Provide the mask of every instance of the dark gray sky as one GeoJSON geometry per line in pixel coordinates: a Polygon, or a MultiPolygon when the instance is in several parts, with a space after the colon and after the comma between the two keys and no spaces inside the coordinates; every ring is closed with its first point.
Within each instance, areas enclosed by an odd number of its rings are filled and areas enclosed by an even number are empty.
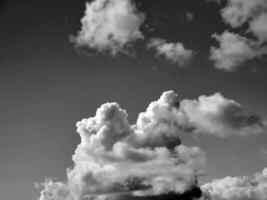
{"type": "MultiPolygon", "coordinates": [[[[145,25],[141,28],[147,38],[160,37],[173,42],[182,42],[188,49],[193,49],[196,53],[192,62],[184,68],[169,63],[165,60],[156,58],[153,50],[146,49],[144,40],[134,44],[135,56],[129,56],[122,54],[115,56],[104,55],[94,50],[77,50],[69,40],[69,35],[75,35],[81,27],[80,21],[85,9],[85,1],[81,0],[70,1],[60,0],[6,0],[0,6],[0,153],[0,198],[6,200],[31,200],[38,196],[39,191],[34,187],[33,183],[43,181],[45,177],[54,177],[65,180],[65,169],[73,165],[71,157],[80,139],[75,130],[75,122],[85,117],[94,116],[97,108],[105,102],[117,101],[128,112],[130,122],[134,123],[139,112],[143,111],[151,101],[158,99],[162,92],[168,90],[174,90],[179,94],[181,99],[192,99],[204,94],[208,95],[219,92],[228,98],[239,102],[246,111],[263,115],[267,114],[267,88],[266,79],[267,75],[266,58],[249,61],[235,71],[227,73],[213,68],[214,63],[208,59],[211,45],[216,45],[216,41],[210,37],[214,32],[222,33],[227,27],[223,22],[219,13],[219,6],[215,4],[210,4],[203,0],[164,0],[136,0],[137,8],[146,14],[145,25]],[[192,22],[186,18],[186,11],[195,14],[192,22]]],[[[200,146],[208,155],[206,174],[203,181],[230,175],[238,175],[249,174],[259,171],[266,166],[266,161],[260,158],[258,151],[261,146],[266,146],[267,133],[255,137],[218,139],[206,136],[200,136],[196,138],[186,135],[181,136],[185,144],[200,146]]]]}

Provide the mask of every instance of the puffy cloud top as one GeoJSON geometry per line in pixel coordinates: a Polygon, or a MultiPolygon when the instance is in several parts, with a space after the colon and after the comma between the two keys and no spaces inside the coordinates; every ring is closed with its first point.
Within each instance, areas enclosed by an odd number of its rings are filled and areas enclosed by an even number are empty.
{"type": "Polygon", "coordinates": [[[71,36],[71,41],[75,43],[78,47],[83,46],[95,49],[101,52],[110,52],[113,56],[119,52],[126,52],[126,47],[132,42],[138,39],[143,39],[143,34],[139,31],[140,27],[145,19],[144,14],[138,12],[134,4],[129,0],[95,0],[89,3],[86,3],[86,10],[84,15],[81,21],[82,24],[81,31],[78,32],[77,36],[71,36]]]}
{"type": "Polygon", "coordinates": [[[125,195],[132,197],[155,196],[165,195],[171,192],[175,194],[181,194],[194,188],[197,187],[197,177],[205,163],[205,153],[198,147],[189,147],[182,144],[179,136],[180,128],[174,123],[177,110],[179,106],[179,102],[176,94],[170,91],[163,94],[158,101],[153,102],[148,106],[147,110],[139,115],[136,124],[130,125],[127,119],[127,113],[116,103],[107,103],[102,105],[97,111],[95,117],[85,118],[77,123],[77,131],[81,138],[81,142],[77,147],[73,156],[74,167],[67,171],[67,182],[59,182],[48,180],[43,185],[40,200],[58,200],[65,199],[69,200],[94,199],[106,199],[119,198],[125,195]]]}

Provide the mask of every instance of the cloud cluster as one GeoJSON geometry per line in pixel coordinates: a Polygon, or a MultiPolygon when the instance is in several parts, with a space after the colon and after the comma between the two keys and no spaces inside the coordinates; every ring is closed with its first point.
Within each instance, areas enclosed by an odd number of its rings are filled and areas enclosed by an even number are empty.
{"type": "Polygon", "coordinates": [[[85,13],[81,21],[82,26],[80,31],[78,32],[77,36],[71,36],[70,40],[75,43],[77,47],[83,46],[103,52],[108,52],[114,55],[120,52],[127,52],[127,47],[134,41],[138,39],[143,39],[143,35],[140,30],[140,26],[141,26],[145,19],[144,14],[138,12],[134,4],[129,0],[95,0],[89,3],[86,3],[86,8],[85,13]]]}
{"type": "Polygon", "coordinates": [[[242,26],[245,23],[250,20],[254,20],[254,17],[261,14],[266,11],[267,7],[266,0],[252,0],[254,1],[248,0],[225,0],[227,1],[227,5],[221,10],[221,13],[223,20],[234,28],[242,26]]]}
{"type": "Polygon", "coordinates": [[[240,35],[226,31],[224,31],[221,35],[215,34],[211,36],[216,39],[219,43],[220,45],[218,48],[213,46],[211,48],[211,52],[210,59],[214,60],[215,62],[215,68],[227,71],[232,71],[247,61],[252,59],[261,57],[265,54],[267,53],[267,49],[265,47],[261,47],[258,42],[249,39],[240,35]]]}
{"type": "Polygon", "coordinates": [[[261,173],[257,173],[252,176],[232,177],[226,177],[222,179],[218,179],[214,180],[211,182],[203,185],[202,188],[212,199],[213,200],[266,200],[267,198],[267,168],[265,168],[261,173]]]}
{"type": "MultiPolygon", "coordinates": [[[[225,23],[229,25],[233,28],[238,28],[242,26],[247,26],[246,34],[251,33],[256,38],[247,37],[226,31],[221,34],[222,35],[214,34],[211,36],[216,39],[219,43],[219,47],[211,47],[211,54],[210,58],[215,62],[215,67],[227,71],[232,71],[238,67],[242,66],[245,62],[252,59],[261,57],[267,54],[267,50],[265,46],[265,42],[267,41],[267,0],[225,0],[226,6],[221,9],[221,15],[225,23]]],[[[213,0],[219,3],[224,2],[223,0],[213,0]]]]}
{"type": "Polygon", "coordinates": [[[136,124],[130,125],[127,119],[128,114],[116,103],[105,103],[97,111],[95,116],[83,119],[76,124],[81,140],[73,155],[74,167],[67,170],[67,181],[63,182],[48,180],[43,184],[40,200],[74,200],[97,199],[119,199],[125,196],[131,199],[137,198],[152,197],[171,194],[178,195],[184,195],[188,192],[197,196],[193,191],[197,188],[197,176],[202,174],[205,163],[205,154],[200,148],[195,146],[191,147],[181,144],[180,136],[184,133],[200,133],[223,137],[235,134],[239,135],[254,134],[263,130],[262,118],[254,116],[245,116],[239,104],[232,100],[226,99],[218,93],[210,96],[201,96],[196,100],[186,100],[179,101],[177,94],[171,90],[163,93],[158,100],[150,103],[146,111],[139,114],[136,124]]]}
{"type": "Polygon", "coordinates": [[[166,195],[170,193],[181,195],[186,191],[190,191],[197,187],[197,177],[199,173],[202,173],[202,169],[205,163],[205,153],[198,147],[189,147],[182,144],[179,136],[180,128],[173,121],[179,105],[177,95],[173,92],[166,92],[161,96],[159,100],[151,103],[145,112],[140,113],[136,124],[130,125],[127,119],[127,114],[125,110],[121,109],[117,103],[107,103],[102,105],[97,111],[94,117],[87,118],[77,122],[77,131],[81,138],[81,142],[77,147],[73,156],[74,167],[67,171],[67,182],[59,182],[48,180],[43,185],[40,200],[58,200],[113,199],[118,199],[125,195],[134,198],[139,198],[166,195]]]}
{"type": "MultiPolygon", "coordinates": [[[[152,38],[147,45],[148,48],[155,48],[157,53],[157,56],[163,56],[167,59],[166,60],[173,64],[176,64],[182,67],[189,63],[192,59],[193,55],[193,51],[191,50],[186,49],[182,43],[168,43],[164,40],[159,38],[152,38]]],[[[188,16],[190,15],[192,17],[189,13],[188,16]]]]}

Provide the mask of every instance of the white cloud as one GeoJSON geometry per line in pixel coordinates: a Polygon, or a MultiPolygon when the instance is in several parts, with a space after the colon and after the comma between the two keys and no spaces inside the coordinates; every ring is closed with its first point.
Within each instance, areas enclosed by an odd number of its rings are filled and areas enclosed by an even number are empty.
{"type": "Polygon", "coordinates": [[[219,93],[215,93],[215,94],[208,96],[201,95],[197,100],[185,100],[181,101],[180,111],[186,116],[187,120],[186,125],[194,129],[193,132],[201,134],[205,134],[214,136],[218,137],[237,136],[245,136],[258,134],[262,132],[266,131],[267,124],[267,120],[258,116],[254,115],[250,115],[246,114],[240,105],[235,101],[224,97],[219,93]]]}
{"type": "Polygon", "coordinates": [[[212,47],[211,50],[211,54],[210,58],[215,61],[215,68],[220,69],[227,71],[232,71],[246,62],[246,61],[263,56],[267,51],[264,45],[267,39],[267,0],[206,0],[216,2],[222,5],[222,2],[226,2],[226,4],[221,10],[221,15],[225,23],[236,29],[236,28],[243,27],[247,29],[245,33],[251,32],[255,36],[257,40],[250,39],[250,38],[226,31],[220,35],[215,34],[211,35],[220,43],[220,48],[212,47]]]}
{"type": "Polygon", "coordinates": [[[149,48],[155,48],[158,56],[164,56],[169,62],[173,64],[177,64],[182,67],[189,63],[192,59],[193,55],[193,51],[191,50],[186,49],[182,43],[168,43],[164,40],[159,38],[154,38],[152,39],[151,39],[147,46],[149,48]]]}
{"type": "Polygon", "coordinates": [[[266,0],[227,0],[227,5],[221,10],[221,14],[225,22],[229,24],[233,27],[235,28],[240,26],[250,20],[258,14],[262,12],[267,9],[267,4],[266,0]]]}
{"type": "Polygon", "coordinates": [[[211,182],[203,185],[202,188],[204,190],[211,196],[212,200],[266,200],[267,198],[267,168],[266,168],[260,173],[254,174],[253,176],[231,177],[226,177],[222,179],[218,179],[214,180],[211,182]]]}
{"type": "Polygon", "coordinates": [[[146,111],[139,116],[136,124],[130,125],[127,119],[127,114],[125,110],[121,109],[117,103],[107,103],[102,105],[97,111],[94,117],[87,118],[77,122],[77,131],[81,138],[81,142],[77,147],[73,156],[74,167],[67,171],[67,182],[46,181],[43,185],[40,200],[79,200],[88,198],[93,199],[108,199],[110,194],[126,194],[140,196],[168,194],[170,192],[183,193],[197,186],[197,175],[202,172],[205,161],[205,153],[198,147],[190,147],[182,145],[178,134],[180,128],[172,123],[172,121],[164,121],[171,116],[169,112],[176,112],[177,95],[172,92],[166,92],[161,96],[159,100],[151,103],[146,111]]]}
{"type": "Polygon", "coordinates": [[[190,191],[197,186],[197,177],[202,174],[206,158],[205,154],[200,148],[195,146],[191,147],[181,144],[180,135],[186,133],[208,134],[217,137],[224,137],[234,135],[247,135],[259,133],[265,128],[260,117],[244,115],[239,104],[232,100],[226,99],[218,93],[210,96],[201,96],[196,100],[186,100],[179,101],[177,94],[172,91],[168,91],[163,93],[159,99],[150,103],[145,112],[139,114],[136,124],[130,125],[127,119],[128,115],[117,103],[105,103],[97,111],[95,116],[83,119],[76,124],[78,132],[81,138],[81,142],[77,147],[73,156],[74,167],[67,170],[67,181],[63,182],[48,180],[43,185],[40,200],[55,200],[112,199],[116,196],[124,195],[141,197],[155,195],[165,195],[171,192],[179,194],[190,191]]]}
{"type": "Polygon", "coordinates": [[[119,52],[127,52],[127,47],[134,41],[138,39],[143,39],[143,35],[140,31],[140,27],[144,21],[145,18],[143,13],[138,12],[134,4],[129,0],[95,0],[89,3],[86,3],[86,8],[85,13],[81,21],[82,25],[81,29],[76,36],[70,36],[71,41],[75,43],[78,47],[83,46],[103,52],[110,52],[113,56],[119,52]]]}
{"type": "Polygon", "coordinates": [[[247,61],[252,60],[252,59],[261,57],[265,54],[267,53],[267,49],[265,47],[261,47],[258,42],[249,39],[245,37],[243,37],[237,34],[226,31],[224,31],[221,35],[215,34],[211,36],[216,39],[219,43],[219,47],[216,47],[212,46],[211,48],[211,52],[210,59],[214,61],[215,61],[215,68],[220,69],[226,71],[232,71],[239,67],[247,61]]]}
{"type": "Polygon", "coordinates": [[[265,13],[263,13],[256,17],[250,22],[249,27],[249,31],[253,33],[258,39],[261,43],[263,43],[267,41],[267,12],[265,13]]]}

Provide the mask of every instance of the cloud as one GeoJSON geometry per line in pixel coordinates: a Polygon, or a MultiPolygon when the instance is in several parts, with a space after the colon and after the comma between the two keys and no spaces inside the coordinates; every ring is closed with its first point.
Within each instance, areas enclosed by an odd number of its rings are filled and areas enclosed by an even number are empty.
{"type": "Polygon", "coordinates": [[[107,103],[102,105],[97,111],[95,116],[83,119],[76,124],[78,132],[81,138],[81,142],[77,147],[73,156],[74,167],[67,170],[67,180],[63,182],[48,180],[43,184],[40,200],[64,200],[105,199],[117,199],[125,196],[142,199],[156,196],[159,197],[172,193],[177,196],[187,193],[197,188],[197,176],[202,173],[205,162],[205,153],[198,147],[190,147],[182,144],[179,135],[180,127],[172,123],[172,113],[176,112],[179,104],[177,96],[174,92],[166,92],[156,101],[151,103],[145,112],[140,113],[136,124],[130,125],[127,119],[128,114],[116,103],[107,103]]]}
{"type": "Polygon", "coordinates": [[[144,37],[140,30],[140,27],[144,21],[145,17],[143,13],[139,12],[134,5],[131,0],[95,0],[89,3],[86,3],[86,8],[85,13],[81,21],[82,26],[80,31],[78,32],[77,36],[70,36],[70,40],[78,47],[87,47],[91,49],[94,49],[100,52],[108,52],[115,56],[119,52],[127,53],[127,48],[135,41],[139,39],[143,39],[144,37]]]}
{"type": "Polygon", "coordinates": [[[167,59],[166,60],[173,64],[176,64],[182,67],[189,63],[192,59],[193,55],[193,51],[191,50],[186,49],[182,43],[168,43],[164,40],[159,38],[152,38],[147,45],[148,48],[155,48],[157,52],[157,56],[163,56],[167,59]]]}
{"type": "Polygon", "coordinates": [[[227,3],[225,7],[221,10],[221,14],[223,18],[224,22],[230,25],[235,28],[239,27],[256,16],[260,13],[266,11],[267,7],[267,3],[266,0],[252,0],[254,1],[248,0],[227,0],[227,3]]]}
{"type": "Polygon", "coordinates": [[[215,68],[224,70],[225,71],[232,71],[241,66],[247,61],[255,58],[259,58],[266,54],[267,50],[266,49],[265,43],[267,40],[267,1],[265,0],[206,0],[216,2],[221,5],[225,5],[221,10],[221,15],[224,22],[232,27],[238,31],[237,27],[238,28],[243,27],[245,30],[245,34],[246,36],[242,36],[235,33],[230,33],[226,31],[221,34],[222,35],[214,34],[211,36],[216,39],[220,44],[220,48],[211,47],[211,53],[210,58],[215,61],[215,68]],[[247,37],[247,33],[251,33],[255,36],[255,40],[250,37],[247,37]],[[223,1],[227,4],[222,4],[223,1]]]}
{"type": "Polygon", "coordinates": [[[210,52],[211,53],[210,58],[211,60],[215,61],[215,68],[226,71],[232,71],[239,67],[247,61],[252,60],[252,59],[261,57],[267,53],[267,49],[265,47],[261,47],[258,42],[239,35],[237,34],[226,31],[224,31],[221,35],[215,34],[211,36],[216,39],[219,43],[219,47],[216,47],[212,46],[210,52]]]}
{"type": "Polygon", "coordinates": [[[228,99],[219,93],[216,93],[209,96],[202,95],[195,100],[185,99],[179,101],[177,94],[171,90],[163,93],[159,100],[151,103],[145,112],[140,114],[137,121],[137,130],[145,130],[145,132],[137,131],[140,136],[147,138],[148,141],[154,141],[150,136],[164,133],[164,130],[168,130],[168,135],[161,136],[161,138],[171,138],[171,142],[178,141],[177,134],[178,133],[190,132],[194,134],[202,134],[217,137],[242,136],[256,135],[267,130],[267,119],[253,114],[246,114],[240,104],[234,100],[228,99]]]}
{"type": "Polygon", "coordinates": [[[222,179],[218,179],[214,180],[211,182],[203,185],[202,188],[205,191],[210,195],[213,200],[266,200],[267,198],[267,168],[265,168],[261,173],[257,173],[251,176],[233,177],[226,177],[222,179]]]}
{"type": "Polygon", "coordinates": [[[265,13],[263,13],[256,17],[250,22],[249,27],[249,31],[253,33],[258,39],[261,43],[263,43],[267,41],[267,12],[265,13]]]}
{"type": "Polygon", "coordinates": [[[178,95],[172,91],[167,91],[156,101],[151,102],[145,111],[140,113],[135,124],[130,125],[127,118],[129,114],[116,103],[106,103],[96,110],[96,116],[83,119],[76,124],[81,140],[72,157],[75,166],[67,171],[67,180],[64,182],[48,180],[43,184],[40,200],[66,200],[107,199],[111,200],[126,197],[130,199],[143,199],[156,198],[185,196],[183,197],[191,200],[197,195],[193,191],[198,188],[197,181],[198,176],[202,174],[206,159],[205,153],[198,146],[187,146],[181,143],[180,134],[193,133],[211,135],[217,137],[224,137],[234,135],[247,135],[256,134],[265,128],[260,117],[244,115],[240,105],[234,101],[226,99],[218,93],[210,96],[201,96],[196,100],[179,100],[178,95]]]}
{"type": "Polygon", "coordinates": [[[194,18],[194,13],[190,12],[186,12],[185,14],[187,19],[190,21],[192,21],[194,18]]]}
{"type": "Polygon", "coordinates": [[[224,97],[220,93],[216,93],[212,95],[208,96],[201,95],[197,100],[185,100],[181,101],[180,110],[184,115],[186,120],[185,123],[187,127],[191,127],[192,131],[199,134],[205,134],[218,137],[237,136],[245,136],[258,134],[262,132],[266,131],[267,123],[266,117],[265,119],[256,115],[249,115],[245,113],[240,104],[235,101],[224,97]]]}

